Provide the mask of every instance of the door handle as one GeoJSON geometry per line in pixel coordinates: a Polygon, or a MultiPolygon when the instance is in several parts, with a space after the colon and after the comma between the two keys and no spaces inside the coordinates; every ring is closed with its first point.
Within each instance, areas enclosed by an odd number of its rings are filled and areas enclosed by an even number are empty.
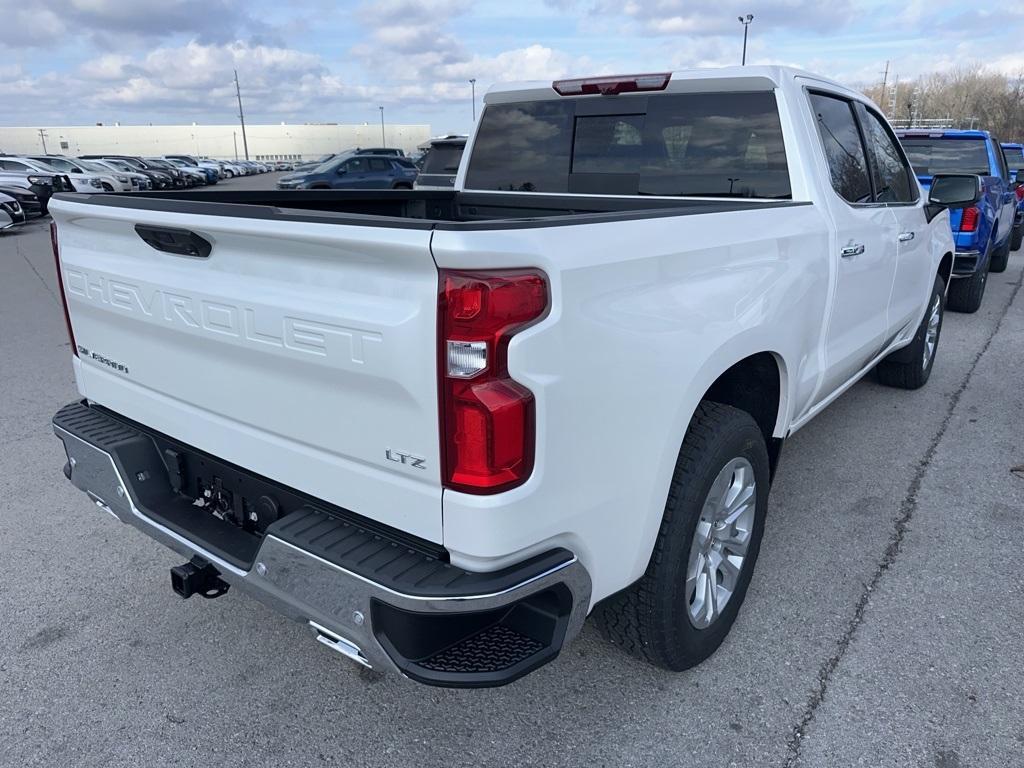
{"type": "Polygon", "coordinates": [[[911,231],[906,231],[908,232],[903,232],[898,235],[898,241],[903,242],[912,241],[915,237],[915,232],[911,231]]]}
{"type": "Polygon", "coordinates": [[[848,258],[865,253],[865,246],[862,244],[852,244],[842,248],[840,253],[843,258],[848,258]]]}

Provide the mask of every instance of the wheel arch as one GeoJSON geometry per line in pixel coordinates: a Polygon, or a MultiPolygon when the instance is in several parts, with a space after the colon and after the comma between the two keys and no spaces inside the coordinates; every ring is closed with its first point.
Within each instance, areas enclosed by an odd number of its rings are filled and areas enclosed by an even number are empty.
{"type": "Polygon", "coordinates": [[[773,475],[778,461],[785,430],[787,380],[785,361],[779,353],[771,351],[762,351],[746,355],[718,374],[699,400],[708,400],[737,408],[751,415],[763,434],[768,451],[773,475]]]}
{"type": "Polygon", "coordinates": [[[944,283],[948,288],[952,273],[953,263],[953,253],[949,251],[945,252],[940,261],[938,269],[938,274],[942,279],[944,283]]]}

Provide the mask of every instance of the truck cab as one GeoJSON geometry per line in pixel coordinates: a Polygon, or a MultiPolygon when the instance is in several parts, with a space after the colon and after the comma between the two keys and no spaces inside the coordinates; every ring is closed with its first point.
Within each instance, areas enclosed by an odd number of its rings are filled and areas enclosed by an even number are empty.
{"type": "Polygon", "coordinates": [[[920,183],[925,189],[929,188],[934,175],[938,173],[968,173],[978,175],[982,191],[981,198],[976,206],[952,212],[950,222],[956,246],[953,275],[955,279],[950,291],[949,308],[956,311],[973,312],[980,308],[988,272],[1003,272],[1007,266],[1016,211],[1017,200],[1012,187],[1013,182],[998,140],[985,130],[956,130],[924,131],[910,129],[897,132],[920,183]]]}

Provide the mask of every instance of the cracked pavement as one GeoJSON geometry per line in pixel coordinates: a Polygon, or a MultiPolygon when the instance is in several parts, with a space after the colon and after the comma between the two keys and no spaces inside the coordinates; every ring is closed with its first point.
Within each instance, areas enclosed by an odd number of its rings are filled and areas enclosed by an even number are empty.
{"type": "MultiPolygon", "coordinates": [[[[48,424],[52,413],[75,396],[45,221],[35,221],[16,234],[0,235],[0,492],[2,512],[0,602],[0,766],[266,765],[451,766],[923,766],[945,768],[1024,765],[1024,590],[1019,562],[1024,546],[1024,479],[1010,470],[1024,464],[1024,291],[1020,291],[1024,252],[1012,254],[1008,271],[991,276],[983,306],[976,315],[947,314],[932,380],[919,392],[903,392],[863,381],[788,441],[773,492],[761,557],[740,618],[719,653],[698,668],[674,676],[637,662],[603,641],[592,625],[556,661],[508,688],[479,691],[440,690],[360,671],[314,641],[310,632],[234,592],[217,601],[180,600],[169,589],[167,570],[181,558],[97,510],[62,478],[63,453],[48,424]]],[[[272,185],[272,177],[236,180],[237,187],[272,185]]]]}

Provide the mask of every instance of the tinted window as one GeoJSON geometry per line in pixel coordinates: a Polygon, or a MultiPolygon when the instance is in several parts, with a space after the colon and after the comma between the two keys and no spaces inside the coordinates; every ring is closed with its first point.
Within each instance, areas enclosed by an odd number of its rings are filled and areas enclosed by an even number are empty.
{"type": "Polygon", "coordinates": [[[844,100],[818,94],[811,94],[810,100],[829,167],[833,188],[848,202],[862,203],[871,201],[871,188],[864,150],[854,116],[851,104],[844,100]]]}
{"type": "Polygon", "coordinates": [[[360,157],[351,159],[345,162],[343,166],[347,172],[352,173],[367,172],[367,163],[366,158],[360,157]]]}
{"type": "Polygon", "coordinates": [[[895,139],[874,113],[862,108],[860,112],[873,162],[873,176],[875,184],[876,201],[885,202],[911,202],[917,199],[916,189],[911,180],[911,175],[895,139]]]}
{"type": "Polygon", "coordinates": [[[369,158],[369,170],[376,172],[389,172],[393,170],[392,165],[389,161],[381,158],[369,158]]]}
{"type": "Polygon", "coordinates": [[[444,144],[438,144],[432,146],[424,162],[422,173],[428,174],[453,174],[457,172],[463,152],[464,145],[444,144]]]}
{"type": "Polygon", "coordinates": [[[997,160],[997,165],[999,169],[1000,176],[1004,179],[1009,179],[1009,171],[1006,165],[1005,157],[1003,155],[1000,149],[999,139],[991,138],[992,147],[992,151],[997,160]]]}
{"type": "Polygon", "coordinates": [[[22,171],[34,170],[25,164],[16,161],[4,160],[0,160],[0,165],[7,170],[22,171]]]}
{"type": "Polygon", "coordinates": [[[1005,161],[1009,168],[1013,170],[1024,168],[1024,149],[1018,148],[1004,148],[1003,153],[1005,161]]]}
{"type": "Polygon", "coordinates": [[[679,196],[728,196],[790,198],[791,194],[788,169],[774,94],[770,92],[663,95],[609,100],[610,111],[636,104],[633,114],[600,114],[601,102],[593,99],[538,102],[489,106],[484,113],[468,171],[466,187],[476,189],[679,196]]]}
{"type": "Polygon", "coordinates": [[[626,174],[635,173],[645,160],[643,135],[646,117],[643,113],[638,115],[590,116],[576,118],[575,135],[571,168],[573,173],[615,173],[626,174]]]}
{"type": "Polygon", "coordinates": [[[72,170],[76,167],[69,162],[59,158],[43,157],[45,158],[35,158],[38,160],[45,163],[50,166],[60,170],[72,170]]]}
{"type": "Polygon", "coordinates": [[[574,109],[572,101],[542,101],[487,106],[483,115],[470,164],[467,187],[475,189],[544,192],[567,192],[574,109]]]}
{"type": "Polygon", "coordinates": [[[920,175],[931,175],[944,172],[990,175],[988,151],[985,140],[981,138],[964,139],[922,138],[904,137],[901,142],[916,173],[920,175]]]}

